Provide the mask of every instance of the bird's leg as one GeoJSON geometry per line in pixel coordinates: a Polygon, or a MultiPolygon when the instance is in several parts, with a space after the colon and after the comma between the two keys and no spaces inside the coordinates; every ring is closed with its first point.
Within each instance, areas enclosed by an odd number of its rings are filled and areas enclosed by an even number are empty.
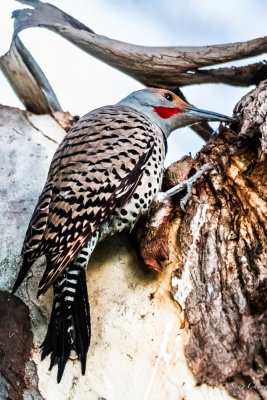
{"type": "Polygon", "coordinates": [[[207,171],[211,169],[213,167],[209,164],[204,164],[193,176],[186,180],[173,187],[165,192],[159,192],[156,197],[154,201],[159,202],[163,202],[170,197],[185,190],[186,190],[186,192],[185,196],[181,199],[180,204],[181,209],[185,212],[185,207],[189,198],[190,198],[192,187],[195,182],[207,171]]]}

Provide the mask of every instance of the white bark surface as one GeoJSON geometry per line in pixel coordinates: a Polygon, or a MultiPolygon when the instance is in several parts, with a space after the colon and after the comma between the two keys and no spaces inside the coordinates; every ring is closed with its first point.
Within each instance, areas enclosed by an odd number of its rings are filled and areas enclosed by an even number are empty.
{"type": "MultiPolygon", "coordinates": [[[[43,266],[42,262],[37,263],[17,294],[29,306],[34,342],[31,358],[26,365],[24,399],[65,400],[70,399],[85,400],[163,400],[196,400],[219,400],[231,398],[223,388],[213,388],[206,385],[197,385],[186,363],[183,346],[188,342],[189,329],[177,304],[170,296],[170,281],[174,267],[170,262],[161,274],[146,271],[138,258],[127,236],[118,236],[100,244],[93,255],[88,268],[87,278],[92,320],[92,343],[88,354],[86,375],[81,377],[80,362],[74,359],[68,362],[61,384],[56,384],[56,369],[48,372],[49,358],[41,362],[39,347],[45,335],[52,304],[52,291],[36,300],[37,288],[43,266]]],[[[59,141],[63,138],[65,132],[52,116],[38,116],[17,109],[1,106],[0,113],[1,155],[0,162],[2,182],[0,192],[1,199],[0,238],[0,290],[11,291],[20,262],[20,250],[28,222],[45,180],[50,161],[59,141]]],[[[170,235],[171,252],[174,252],[178,224],[173,224],[170,235]]],[[[0,387],[0,397],[5,398],[10,386],[3,377],[0,387]]]]}

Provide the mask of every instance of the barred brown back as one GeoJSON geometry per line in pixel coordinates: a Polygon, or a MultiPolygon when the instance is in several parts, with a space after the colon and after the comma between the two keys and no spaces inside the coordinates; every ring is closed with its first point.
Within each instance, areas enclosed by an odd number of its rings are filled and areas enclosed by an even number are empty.
{"type": "Polygon", "coordinates": [[[115,208],[122,206],[130,197],[137,185],[144,169],[153,151],[157,135],[164,135],[157,126],[143,115],[132,109],[124,106],[115,105],[100,108],[87,114],[77,122],[67,134],[54,156],[50,168],[46,184],[30,223],[23,246],[23,254],[33,261],[44,253],[52,257],[52,262],[45,274],[46,281],[42,293],[51,285],[64,269],[73,259],[78,252],[107,218],[115,208]]]}

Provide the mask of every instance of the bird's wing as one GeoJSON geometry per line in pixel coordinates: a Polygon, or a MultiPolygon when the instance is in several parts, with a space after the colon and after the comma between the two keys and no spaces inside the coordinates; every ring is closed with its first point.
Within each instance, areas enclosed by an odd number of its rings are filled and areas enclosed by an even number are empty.
{"type": "Polygon", "coordinates": [[[81,248],[85,245],[92,235],[111,214],[115,208],[125,204],[137,186],[147,162],[154,149],[156,125],[152,124],[145,116],[127,107],[121,106],[109,106],[94,111],[84,116],[67,134],[54,156],[48,176],[49,188],[51,196],[45,217],[40,211],[39,201],[31,221],[24,244],[23,252],[26,256],[32,250],[36,253],[37,241],[40,241],[39,253],[52,255],[52,260],[41,281],[39,294],[45,292],[74,258],[81,248]],[[35,237],[39,222],[42,230],[42,239],[35,237]]]}

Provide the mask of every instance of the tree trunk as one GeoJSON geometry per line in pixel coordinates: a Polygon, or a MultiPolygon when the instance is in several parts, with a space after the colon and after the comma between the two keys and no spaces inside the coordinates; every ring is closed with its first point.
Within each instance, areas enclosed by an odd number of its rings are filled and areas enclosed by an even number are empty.
{"type": "Polygon", "coordinates": [[[214,136],[194,159],[187,157],[171,165],[165,173],[165,188],[171,187],[190,176],[205,163],[211,163],[213,168],[207,176],[195,185],[194,192],[184,214],[177,207],[179,200],[175,198],[172,210],[168,204],[163,221],[161,209],[157,230],[155,227],[155,215],[152,216],[154,223],[141,242],[141,253],[147,265],[154,269],[160,270],[160,264],[165,258],[173,267],[171,286],[172,295],[186,315],[186,324],[190,332],[189,342],[185,347],[185,353],[188,364],[199,384],[206,383],[213,386],[222,385],[233,396],[240,399],[267,399],[266,350],[266,328],[267,272],[266,268],[267,252],[266,226],[267,220],[267,165],[266,161],[267,119],[267,81],[263,81],[258,87],[243,98],[235,108],[235,113],[240,122],[230,129],[221,126],[219,134],[214,136]],[[169,249],[165,245],[163,254],[163,243],[168,243],[169,232],[166,228],[166,218],[177,231],[169,249]]]}
{"type": "Polygon", "coordinates": [[[87,275],[89,296],[91,303],[93,339],[88,356],[86,377],[80,377],[79,361],[69,361],[61,385],[56,385],[56,371],[48,372],[49,360],[41,361],[39,347],[44,337],[52,302],[52,292],[37,300],[36,293],[43,266],[42,260],[36,265],[18,293],[23,302],[9,294],[20,263],[20,249],[27,224],[44,182],[52,155],[64,134],[61,124],[70,122],[69,115],[57,114],[60,125],[51,115],[37,116],[28,112],[6,107],[0,109],[0,125],[2,146],[1,165],[2,174],[1,253],[0,257],[1,279],[1,303],[7,305],[1,309],[0,349],[2,378],[0,388],[1,398],[19,399],[52,399],[56,398],[99,399],[227,399],[227,393],[238,399],[266,399],[264,372],[266,352],[264,314],[266,307],[266,168],[266,157],[262,150],[266,145],[266,113],[267,83],[263,82],[255,91],[243,99],[237,107],[240,123],[230,129],[222,128],[201,151],[195,159],[185,158],[169,167],[165,176],[165,186],[169,187],[191,175],[203,164],[209,161],[214,168],[194,185],[194,191],[184,214],[179,209],[179,198],[175,198],[159,225],[147,222],[146,237],[139,237],[142,257],[147,265],[162,272],[149,272],[137,256],[130,238],[124,235],[114,237],[98,246],[90,262],[87,275]],[[256,111],[258,120],[252,116],[256,111]]]}

